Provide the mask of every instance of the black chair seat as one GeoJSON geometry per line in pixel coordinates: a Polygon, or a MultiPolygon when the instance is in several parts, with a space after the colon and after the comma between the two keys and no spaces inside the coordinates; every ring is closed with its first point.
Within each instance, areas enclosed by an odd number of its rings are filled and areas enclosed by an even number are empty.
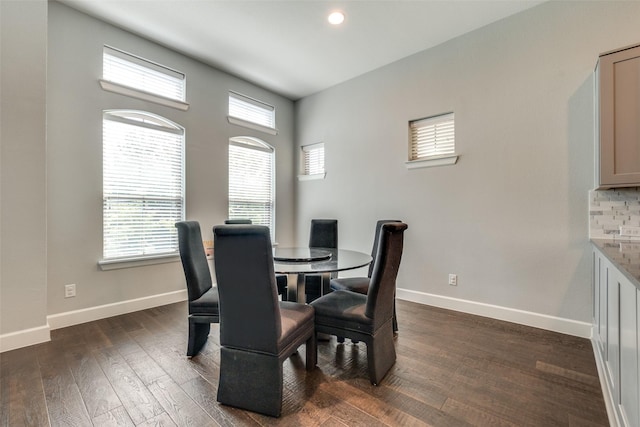
{"type": "Polygon", "coordinates": [[[277,346],[279,355],[289,356],[294,349],[289,350],[291,346],[299,342],[301,337],[313,334],[314,328],[314,311],[312,307],[294,302],[280,302],[281,324],[282,329],[281,336],[279,337],[277,346]]]}
{"type": "Polygon", "coordinates": [[[360,332],[369,334],[373,334],[373,320],[365,315],[365,311],[367,296],[357,293],[341,290],[343,291],[336,291],[314,301],[313,306],[316,312],[315,316],[316,324],[326,327],[343,329],[355,332],[360,332]]]}
{"type": "Polygon", "coordinates": [[[189,314],[194,315],[205,315],[218,316],[219,312],[218,303],[218,293],[216,288],[212,287],[196,300],[189,302],[189,314]]]}
{"type": "Polygon", "coordinates": [[[330,280],[330,288],[335,291],[338,290],[346,290],[366,295],[368,292],[370,281],[370,277],[350,277],[348,278],[338,278],[330,280]]]}

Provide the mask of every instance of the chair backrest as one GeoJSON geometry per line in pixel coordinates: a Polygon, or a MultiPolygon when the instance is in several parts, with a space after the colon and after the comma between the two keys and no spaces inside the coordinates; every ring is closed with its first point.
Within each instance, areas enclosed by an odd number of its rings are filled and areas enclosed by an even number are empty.
{"type": "Polygon", "coordinates": [[[219,298],[220,316],[220,344],[227,347],[270,353],[277,353],[277,342],[282,330],[269,228],[265,226],[253,225],[220,225],[214,227],[214,260],[219,298]]]}
{"type": "Polygon", "coordinates": [[[376,257],[377,253],[378,243],[380,232],[383,224],[389,222],[403,222],[400,220],[378,220],[376,224],[373,245],[371,254],[372,258],[372,262],[369,264],[368,275],[367,277],[371,278],[376,257]]]}
{"type": "Polygon", "coordinates": [[[367,301],[365,311],[366,316],[373,319],[374,329],[378,328],[387,320],[392,319],[393,315],[394,300],[396,279],[402,255],[403,247],[403,235],[408,226],[404,223],[383,223],[380,233],[376,257],[367,295],[367,301]]]}
{"type": "Polygon", "coordinates": [[[311,223],[309,243],[309,247],[322,248],[338,248],[338,221],[334,219],[312,219],[311,223]]]}
{"type": "Polygon", "coordinates": [[[252,224],[252,220],[250,219],[228,219],[223,223],[228,224],[233,224],[237,225],[242,224],[252,224]]]}
{"type": "Polygon", "coordinates": [[[178,236],[179,250],[186,280],[189,301],[193,301],[197,299],[212,287],[212,281],[210,272],[203,245],[200,227],[198,221],[182,221],[175,224],[178,230],[178,236]]]}

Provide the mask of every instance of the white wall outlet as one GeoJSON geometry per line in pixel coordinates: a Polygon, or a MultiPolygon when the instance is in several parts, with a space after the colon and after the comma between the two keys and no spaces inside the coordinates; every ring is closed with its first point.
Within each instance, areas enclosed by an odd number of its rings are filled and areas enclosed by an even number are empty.
{"type": "Polygon", "coordinates": [[[455,274],[449,274],[449,279],[448,281],[449,285],[453,286],[457,286],[457,275],[455,274]]]}
{"type": "Polygon", "coordinates": [[[628,226],[620,226],[620,236],[639,237],[640,237],[640,227],[628,226]]]}
{"type": "Polygon", "coordinates": [[[76,284],[69,284],[65,285],[65,298],[75,297],[76,295],[76,284]]]}

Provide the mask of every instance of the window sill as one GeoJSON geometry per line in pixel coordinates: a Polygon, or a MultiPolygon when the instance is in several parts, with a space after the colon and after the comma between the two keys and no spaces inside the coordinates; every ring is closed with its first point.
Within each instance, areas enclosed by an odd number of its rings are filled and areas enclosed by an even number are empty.
{"type": "Polygon", "coordinates": [[[298,180],[301,181],[320,180],[325,178],[326,176],[326,172],[322,173],[309,175],[298,175],[298,180]]]}
{"type": "Polygon", "coordinates": [[[258,124],[232,116],[228,116],[228,121],[229,123],[252,129],[264,132],[273,135],[278,135],[278,130],[274,128],[269,127],[258,124]]]}
{"type": "Polygon", "coordinates": [[[113,82],[101,79],[99,81],[103,90],[131,97],[178,109],[186,112],[189,108],[189,104],[185,102],[161,96],[151,93],[113,82]]]}
{"type": "Polygon", "coordinates": [[[98,265],[102,271],[112,270],[145,266],[158,264],[176,262],[181,260],[179,254],[162,254],[164,255],[121,258],[98,261],[98,265]]]}
{"type": "Polygon", "coordinates": [[[432,158],[419,160],[409,161],[405,162],[407,169],[413,169],[433,167],[449,165],[457,164],[456,163],[458,159],[458,155],[451,155],[453,156],[448,156],[432,158]]]}

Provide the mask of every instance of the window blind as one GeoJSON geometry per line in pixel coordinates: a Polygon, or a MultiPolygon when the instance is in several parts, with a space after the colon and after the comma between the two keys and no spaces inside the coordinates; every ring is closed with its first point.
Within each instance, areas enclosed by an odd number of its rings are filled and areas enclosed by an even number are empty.
{"type": "Polygon", "coordinates": [[[229,92],[229,116],[235,117],[246,121],[270,128],[275,130],[275,108],[270,105],[234,92],[229,92]]]}
{"type": "Polygon", "coordinates": [[[253,224],[269,226],[274,239],[274,228],[275,224],[274,207],[275,194],[274,189],[274,178],[275,174],[274,161],[274,152],[272,148],[262,142],[248,138],[233,138],[229,145],[229,219],[250,218],[253,224]]]}
{"type": "Polygon", "coordinates": [[[104,112],[103,118],[103,259],[140,257],[163,254],[173,254],[178,252],[177,232],[174,223],[184,219],[184,129],[164,119],[147,113],[120,110],[104,112]]]}
{"type": "Polygon", "coordinates": [[[186,79],[184,74],[166,67],[113,48],[105,46],[103,50],[103,79],[115,83],[149,93],[180,101],[185,101],[186,95],[186,79]]]}
{"type": "Polygon", "coordinates": [[[302,147],[303,161],[303,175],[310,175],[323,174],[325,171],[324,143],[318,143],[305,146],[302,147]]]}
{"type": "Polygon", "coordinates": [[[443,115],[412,121],[409,123],[410,131],[410,160],[419,160],[434,157],[451,155],[455,154],[455,136],[454,113],[449,113],[443,115]]]}

